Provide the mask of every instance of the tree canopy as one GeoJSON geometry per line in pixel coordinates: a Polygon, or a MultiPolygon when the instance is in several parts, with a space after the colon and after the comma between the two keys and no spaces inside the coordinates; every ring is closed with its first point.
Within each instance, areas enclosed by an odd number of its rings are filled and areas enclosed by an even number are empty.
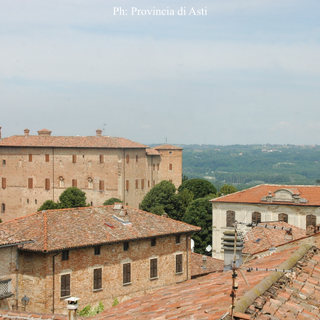
{"type": "Polygon", "coordinates": [[[47,210],[55,209],[59,209],[59,203],[55,202],[51,200],[48,200],[46,201],[42,204],[38,210],[38,211],[47,210]]]}
{"type": "Polygon", "coordinates": [[[217,190],[212,183],[207,180],[203,179],[191,179],[183,182],[178,189],[179,193],[186,189],[192,192],[194,196],[194,199],[202,198],[210,194],[216,194],[217,190]]]}
{"type": "Polygon", "coordinates": [[[113,205],[115,203],[122,203],[122,201],[120,199],[116,198],[112,197],[114,198],[111,198],[107,200],[102,204],[105,205],[113,205]]]}
{"type": "Polygon", "coordinates": [[[192,201],[182,219],[182,221],[190,224],[196,226],[201,227],[202,231],[193,234],[192,238],[195,242],[195,246],[194,251],[198,253],[207,255],[210,254],[204,250],[208,245],[212,245],[212,205],[209,201],[213,196],[208,196],[206,197],[197,199],[192,201]]]}
{"type": "Polygon", "coordinates": [[[234,186],[225,184],[225,185],[222,186],[219,191],[218,196],[227,195],[232,193],[237,192],[236,186],[235,188],[234,186]]]}

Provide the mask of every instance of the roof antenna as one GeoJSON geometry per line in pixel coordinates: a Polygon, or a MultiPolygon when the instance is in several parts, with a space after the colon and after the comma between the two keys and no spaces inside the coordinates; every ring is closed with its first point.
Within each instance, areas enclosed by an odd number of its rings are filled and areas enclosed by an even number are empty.
{"type": "Polygon", "coordinates": [[[105,131],[105,126],[108,125],[104,123],[103,126],[103,134],[102,134],[104,137],[105,133],[104,135],[105,131]]]}
{"type": "Polygon", "coordinates": [[[166,138],[166,145],[167,143],[167,136],[166,138]]]}

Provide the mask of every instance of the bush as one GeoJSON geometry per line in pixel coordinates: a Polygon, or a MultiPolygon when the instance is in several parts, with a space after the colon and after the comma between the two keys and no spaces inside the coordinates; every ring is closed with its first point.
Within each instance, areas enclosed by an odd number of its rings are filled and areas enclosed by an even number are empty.
{"type": "Polygon", "coordinates": [[[105,205],[113,205],[115,203],[122,203],[122,201],[120,199],[116,198],[111,198],[107,200],[102,204],[105,205]]]}

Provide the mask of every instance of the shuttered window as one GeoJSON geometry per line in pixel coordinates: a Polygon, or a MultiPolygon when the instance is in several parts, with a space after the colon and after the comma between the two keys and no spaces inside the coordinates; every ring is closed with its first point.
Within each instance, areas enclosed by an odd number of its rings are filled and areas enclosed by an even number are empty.
{"type": "Polygon", "coordinates": [[[32,162],[32,158],[33,158],[31,153],[30,155],[29,153],[29,162],[32,162]]]}
{"type": "Polygon", "coordinates": [[[150,276],[151,280],[153,278],[157,278],[158,274],[157,276],[157,258],[153,258],[155,259],[150,259],[150,276]]]}
{"type": "Polygon", "coordinates": [[[69,259],[69,250],[66,250],[62,251],[62,257],[61,255],[62,261],[70,260],[69,259]]]}
{"type": "Polygon", "coordinates": [[[99,183],[99,190],[102,191],[104,190],[104,181],[100,180],[99,183]]]}
{"type": "Polygon", "coordinates": [[[148,180],[148,188],[150,188],[150,180],[148,180]]]}
{"type": "Polygon", "coordinates": [[[252,215],[252,223],[258,224],[261,223],[261,213],[259,212],[253,212],[252,215]]]}
{"type": "Polygon", "coordinates": [[[172,170],[173,168],[173,166],[171,162],[169,165],[169,170],[172,170]]]}
{"type": "Polygon", "coordinates": [[[138,155],[136,155],[136,162],[138,162],[138,155]]]}
{"type": "Polygon", "coordinates": [[[33,188],[33,178],[28,178],[28,188],[31,189],[33,188]]]}
{"type": "Polygon", "coordinates": [[[129,191],[129,180],[126,180],[126,191],[129,191]]]}
{"type": "Polygon", "coordinates": [[[75,163],[76,163],[76,157],[77,159],[76,155],[72,155],[72,162],[75,163]]]}
{"type": "Polygon", "coordinates": [[[66,274],[61,276],[61,297],[65,297],[70,296],[70,274],[66,274]]]}
{"type": "Polygon", "coordinates": [[[138,189],[138,179],[136,179],[135,182],[135,188],[138,189]]]}
{"type": "Polygon", "coordinates": [[[48,162],[49,162],[49,154],[45,154],[45,161],[48,162]]]}
{"type": "Polygon", "coordinates": [[[155,186],[155,180],[153,180],[153,186],[155,186]]]}
{"type": "Polygon", "coordinates": [[[5,189],[6,187],[6,178],[2,177],[2,188],[5,189]]]}
{"type": "Polygon", "coordinates": [[[176,273],[182,273],[182,254],[178,254],[177,256],[176,254],[176,273]]]}
{"type": "Polygon", "coordinates": [[[101,289],[102,287],[102,268],[98,268],[100,269],[94,269],[94,273],[93,275],[94,279],[94,283],[93,288],[95,290],[101,289]]]}
{"type": "Polygon", "coordinates": [[[50,190],[50,179],[45,179],[45,190],[50,190]]]}
{"type": "Polygon", "coordinates": [[[141,189],[144,189],[144,179],[141,179],[141,189]]]}
{"type": "Polygon", "coordinates": [[[288,215],[284,213],[282,213],[278,215],[278,221],[282,221],[288,223],[288,215]]]}
{"type": "Polygon", "coordinates": [[[126,162],[129,163],[129,160],[130,158],[128,154],[126,157],[126,162]]]}
{"type": "Polygon", "coordinates": [[[151,247],[157,246],[156,245],[156,238],[152,238],[151,241],[151,247]]]}
{"type": "Polygon", "coordinates": [[[104,155],[100,155],[100,163],[104,163],[104,155]]]}
{"type": "Polygon", "coordinates": [[[127,264],[123,264],[123,284],[126,284],[131,282],[131,264],[129,263],[125,263],[127,264]]]}
{"type": "Polygon", "coordinates": [[[155,164],[153,164],[153,170],[155,170],[155,164]]]}
{"type": "Polygon", "coordinates": [[[77,187],[77,179],[72,179],[72,187],[77,187]]]}
{"type": "Polygon", "coordinates": [[[227,211],[226,216],[226,226],[229,227],[233,227],[235,222],[235,212],[233,211],[229,211],[231,210],[227,211]]]}
{"type": "Polygon", "coordinates": [[[101,249],[100,251],[101,247],[102,246],[95,246],[94,249],[94,255],[100,255],[101,249]]]}
{"type": "Polygon", "coordinates": [[[158,163],[157,166],[157,170],[159,170],[160,165],[158,163]]]}
{"type": "Polygon", "coordinates": [[[315,227],[316,229],[316,216],[314,215],[307,215],[306,218],[306,227],[310,226],[311,225],[315,227]]]}
{"type": "Polygon", "coordinates": [[[3,202],[1,205],[1,212],[4,213],[5,213],[5,208],[6,210],[5,205],[3,202]]]}

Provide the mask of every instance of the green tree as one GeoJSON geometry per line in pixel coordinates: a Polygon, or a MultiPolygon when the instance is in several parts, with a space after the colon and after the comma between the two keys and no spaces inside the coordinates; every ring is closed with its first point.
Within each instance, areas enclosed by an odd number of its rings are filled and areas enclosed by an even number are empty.
{"type": "Polygon", "coordinates": [[[180,186],[178,189],[179,193],[183,191],[184,189],[188,189],[190,191],[194,194],[194,199],[202,198],[210,194],[216,194],[217,192],[216,188],[214,187],[212,183],[207,180],[203,179],[189,179],[191,180],[184,181],[180,186]]]}
{"type": "Polygon", "coordinates": [[[59,198],[60,202],[60,208],[68,208],[83,207],[87,206],[86,201],[86,196],[85,192],[82,191],[76,187],[72,187],[68,188],[61,194],[59,198]]]}
{"type": "Polygon", "coordinates": [[[140,207],[143,210],[160,215],[165,212],[172,218],[176,216],[176,200],[177,202],[176,193],[176,189],[174,185],[169,181],[164,180],[159,183],[152,188],[145,196],[142,201],[140,207]]]}
{"type": "Polygon", "coordinates": [[[174,196],[175,198],[174,204],[175,206],[175,211],[170,214],[172,214],[171,218],[181,221],[188,207],[191,203],[192,202],[194,197],[193,193],[189,190],[187,189],[185,189],[183,190],[174,196]]]}
{"type": "Polygon", "coordinates": [[[122,203],[122,201],[120,199],[116,198],[111,198],[107,200],[102,204],[105,205],[113,205],[115,203],[122,203]]]}
{"type": "Polygon", "coordinates": [[[192,238],[195,242],[195,246],[194,251],[198,253],[207,255],[209,254],[205,250],[208,245],[212,245],[212,204],[208,201],[212,199],[212,195],[203,198],[199,198],[191,202],[184,216],[183,217],[182,221],[196,226],[201,227],[201,231],[193,234],[192,238]]]}
{"type": "Polygon", "coordinates": [[[230,194],[236,192],[237,192],[236,186],[235,188],[233,185],[228,185],[226,184],[222,186],[219,191],[218,196],[220,196],[230,194]]]}
{"type": "Polygon", "coordinates": [[[55,209],[59,209],[59,203],[55,202],[51,200],[49,200],[45,201],[39,208],[38,211],[47,210],[55,209]]]}

